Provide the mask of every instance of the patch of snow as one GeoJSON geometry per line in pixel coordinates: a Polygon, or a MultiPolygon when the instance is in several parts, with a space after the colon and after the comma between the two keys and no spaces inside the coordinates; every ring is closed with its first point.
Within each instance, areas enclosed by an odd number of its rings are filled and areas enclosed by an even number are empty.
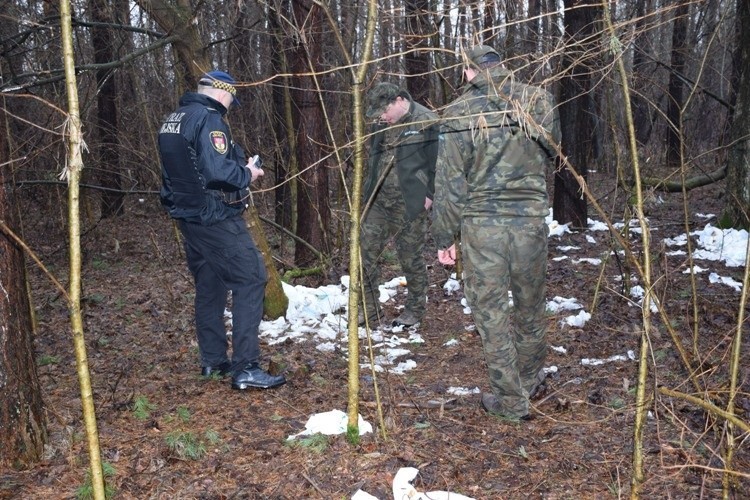
{"type": "Polygon", "coordinates": [[[597,266],[601,264],[601,259],[597,258],[581,258],[573,260],[573,263],[577,263],[576,264],[584,262],[587,263],[594,265],[598,265],[597,266]]]}
{"type": "Polygon", "coordinates": [[[554,298],[547,302],[546,306],[546,310],[552,313],[556,313],[562,310],[575,310],[584,308],[575,298],[564,298],[559,296],[555,296],[554,298]]]}
{"type": "Polygon", "coordinates": [[[392,490],[394,500],[400,500],[404,499],[415,500],[473,500],[475,499],[460,494],[443,491],[433,491],[422,493],[415,489],[411,484],[419,472],[418,468],[404,467],[399,470],[394,478],[392,490]]]}
{"type": "Polygon", "coordinates": [[[626,355],[614,355],[604,359],[589,358],[585,358],[581,359],[581,365],[586,366],[596,366],[611,362],[620,361],[635,360],[635,354],[633,350],[629,350],[626,355]]]}
{"type": "Polygon", "coordinates": [[[453,278],[449,278],[443,286],[444,294],[450,296],[461,288],[459,281],[453,278]]]}
{"type": "Polygon", "coordinates": [[[709,281],[712,283],[721,283],[728,286],[732,287],[735,291],[740,292],[742,287],[742,283],[738,282],[730,277],[724,277],[720,276],[716,273],[711,273],[709,276],[709,281]]]}
{"type": "Polygon", "coordinates": [[[693,273],[697,274],[708,270],[703,268],[699,266],[696,265],[692,267],[692,269],[689,268],[683,271],[683,274],[689,274],[693,273]]]}
{"type": "MultiPolygon", "coordinates": [[[[340,410],[332,410],[332,411],[316,414],[309,417],[304,430],[296,434],[290,435],[286,440],[292,440],[298,437],[320,433],[326,435],[336,435],[346,433],[348,422],[348,418],[347,414],[340,410]]],[[[372,432],[372,425],[363,419],[361,415],[358,415],[358,426],[360,435],[372,432]]]]}
{"type": "Polygon", "coordinates": [[[584,326],[587,321],[591,318],[591,314],[584,311],[580,311],[577,315],[569,316],[565,318],[561,321],[561,325],[566,325],[576,327],[580,327],[584,326]]]}
{"type": "Polygon", "coordinates": [[[463,387],[454,387],[452,386],[447,389],[446,393],[459,396],[463,396],[473,394],[478,394],[482,391],[477,387],[471,389],[463,387]]]}

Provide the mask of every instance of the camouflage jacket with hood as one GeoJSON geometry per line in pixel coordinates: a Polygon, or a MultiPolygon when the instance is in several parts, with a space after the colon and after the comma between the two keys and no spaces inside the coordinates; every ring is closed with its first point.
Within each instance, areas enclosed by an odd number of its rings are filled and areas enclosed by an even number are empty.
{"type": "Polygon", "coordinates": [[[549,210],[546,182],[547,169],[558,152],[560,137],[559,120],[552,95],[543,89],[514,81],[512,73],[499,66],[479,72],[464,88],[462,94],[447,107],[443,115],[435,183],[434,221],[432,227],[433,235],[439,249],[450,247],[459,231],[462,218],[473,218],[475,222],[493,225],[543,221],[549,210]]]}

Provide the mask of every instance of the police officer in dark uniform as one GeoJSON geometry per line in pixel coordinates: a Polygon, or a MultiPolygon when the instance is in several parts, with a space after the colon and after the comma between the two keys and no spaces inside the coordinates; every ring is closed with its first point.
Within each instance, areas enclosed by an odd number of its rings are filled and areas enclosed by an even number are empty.
{"type": "Polygon", "coordinates": [[[253,242],[241,215],[250,201],[249,184],[263,173],[253,158],[248,162],[241,147],[234,143],[229,129],[223,118],[232,104],[237,102],[235,80],[224,71],[211,71],[202,77],[195,92],[187,92],[181,97],[178,109],[167,117],[160,130],[158,138],[162,169],[161,202],[172,218],[176,219],[183,237],[188,266],[195,280],[195,319],[203,376],[232,374],[232,387],[236,389],[276,387],[286,382],[284,376],[272,376],[261,368],[258,329],[262,317],[264,292],[267,276],[263,259],[253,242]],[[233,326],[231,363],[227,354],[228,344],[223,317],[228,291],[232,291],[232,312],[233,326]]]}

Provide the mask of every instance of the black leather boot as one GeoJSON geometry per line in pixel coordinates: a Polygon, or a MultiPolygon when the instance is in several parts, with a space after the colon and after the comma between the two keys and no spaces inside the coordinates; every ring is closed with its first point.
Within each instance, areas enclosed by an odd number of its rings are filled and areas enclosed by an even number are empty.
{"type": "Polygon", "coordinates": [[[243,371],[238,374],[233,376],[232,385],[232,389],[244,390],[249,388],[268,389],[283,385],[286,381],[285,377],[281,375],[277,376],[272,375],[263,370],[256,364],[250,364],[243,371]]]}
{"type": "Polygon", "coordinates": [[[231,364],[227,361],[217,366],[203,366],[201,370],[201,376],[206,377],[218,376],[223,378],[230,374],[231,364]]]}

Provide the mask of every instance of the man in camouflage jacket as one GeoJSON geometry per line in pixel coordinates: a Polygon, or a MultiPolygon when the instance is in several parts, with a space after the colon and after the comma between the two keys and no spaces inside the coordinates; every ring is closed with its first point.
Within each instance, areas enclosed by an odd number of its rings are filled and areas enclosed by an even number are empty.
{"type": "Polygon", "coordinates": [[[465,291],[482,339],[492,392],[482,395],[482,405],[489,412],[514,419],[529,419],[529,398],[540,388],[544,378],[543,366],[546,354],[545,285],[548,229],[545,220],[549,208],[546,187],[546,174],[560,139],[559,123],[553,97],[543,89],[514,81],[513,74],[502,66],[499,54],[489,46],[474,47],[466,56],[466,84],[461,95],[444,111],[435,185],[436,191],[432,231],[438,248],[438,258],[443,265],[455,263],[454,237],[460,233],[464,265],[465,291]],[[508,292],[512,291],[512,304],[508,292]]]}
{"type": "MultiPolygon", "coordinates": [[[[428,278],[423,254],[429,218],[427,213],[433,202],[435,167],[437,157],[439,128],[437,115],[425,107],[413,101],[408,91],[390,83],[382,82],[375,85],[368,93],[367,119],[377,119],[370,139],[368,173],[364,183],[364,217],[361,228],[360,242],[365,296],[365,307],[369,323],[374,325],[382,321],[379,305],[380,271],[378,261],[389,240],[394,239],[398,259],[405,276],[408,294],[405,309],[393,322],[394,326],[416,327],[425,313],[428,278]]],[[[364,323],[364,314],[359,322],[364,323]]]]}

